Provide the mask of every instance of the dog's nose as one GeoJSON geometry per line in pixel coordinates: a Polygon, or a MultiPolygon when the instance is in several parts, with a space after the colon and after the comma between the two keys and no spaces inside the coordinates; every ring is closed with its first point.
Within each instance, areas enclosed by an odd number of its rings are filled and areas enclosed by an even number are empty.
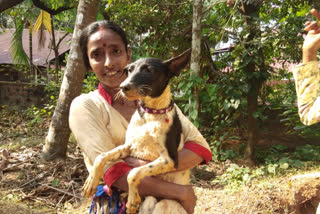
{"type": "Polygon", "coordinates": [[[120,89],[123,91],[129,91],[131,89],[130,85],[126,84],[127,85],[120,85],[120,89]]]}

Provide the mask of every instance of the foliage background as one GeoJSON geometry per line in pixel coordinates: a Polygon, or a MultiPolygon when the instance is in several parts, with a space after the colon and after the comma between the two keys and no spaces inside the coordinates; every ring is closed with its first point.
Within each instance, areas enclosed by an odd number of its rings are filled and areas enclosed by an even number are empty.
{"type": "MultiPolygon", "coordinates": [[[[301,59],[301,47],[303,40],[303,23],[312,17],[307,13],[315,5],[314,1],[275,0],[264,1],[258,9],[249,15],[255,25],[246,25],[247,16],[240,12],[241,1],[253,4],[252,1],[228,0],[203,0],[201,70],[200,76],[190,76],[190,71],[186,71],[179,77],[173,80],[172,86],[175,93],[175,98],[180,107],[201,130],[212,147],[214,155],[217,159],[223,160],[237,156],[237,152],[225,148],[225,143],[234,140],[244,143],[247,138],[248,101],[246,97],[251,86],[247,81],[253,79],[263,82],[258,98],[258,108],[253,116],[257,119],[260,133],[268,132],[265,123],[275,111],[280,119],[286,134],[295,134],[303,136],[313,136],[319,133],[319,124],[308,127],[301,124],[297,113],[295,89],[291,73],[286,66],[291,63],[298,64],[301,59]],[[192,88],[198,88],[200,102],[199,117],[193,112],[188,112],[194,102],[189,103],[188,99],[192,96],[192,88]],[[253,40],[247,41],[251,28],[256,26],[258,34],[253,40]],[[249,63],[254,63],[256,72],[251,72],[245,69],[249,63]],[[216,51],[224,47],[231,48],[226,52],[220,53],[216,51]]],[[[111,19],[123,27],[127,33],[133,53],[132,60],[142,57],[150,56],[165,59],[182,52],[191,46],[192,20],[192,1],[165,0],[160,2],[153,0],[128,1],[120,0],[102,0],[99,11],[98,19],[111,19]]],[[[40,10],[32,5],[32,1],[28,0],[18,6],[2,13],[0,17],[2,28],[18,27],[27,22],[34,22],[40,10]]],[[[75,10],[76,2],[50,0],[45,4],[54,10],[65,5],[74,8],[55,15],[54,28],[72,33],[76,14],[75,10]]],[[[51,110],[46,114],[51,117],[58,94],[54,88],[58,88],[61,83],[61,70],[54,82],[48,84],[48,99],[46,108],[51,110]]],[[[84,82],[82,91],[86,93],[96,88],[97,80],[89,71],[84,82]]],[[[41,112],[36,107],[35,114],[41,112]]]]}

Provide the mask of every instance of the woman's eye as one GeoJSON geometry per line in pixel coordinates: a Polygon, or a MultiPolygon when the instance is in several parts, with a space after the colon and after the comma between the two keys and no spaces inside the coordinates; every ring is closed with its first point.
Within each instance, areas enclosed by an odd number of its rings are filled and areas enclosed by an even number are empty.
{"type": "Polygon", "coordinates": [[[120,54],[121,52],[121,50],[119,49],[115,49],[113,50],[114,54],[120,54]]]}
{"type": "Polygon", "coordinates": [[[96,60],[99,60],[102,56],[103,54],[99,51],[95,52],[92,53],[92,58],[96,60]]]}

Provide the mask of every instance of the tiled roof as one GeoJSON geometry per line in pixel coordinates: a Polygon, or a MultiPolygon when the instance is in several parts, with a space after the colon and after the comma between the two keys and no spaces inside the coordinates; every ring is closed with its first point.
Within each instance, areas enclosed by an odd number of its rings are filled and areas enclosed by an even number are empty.
{"type": "MultiPolygon", "coordinates": [[[[38,38],[38,32],[32,33],[32,39],[33,63],[36,65],[46,65],[46,60],[50,61],[55,58],[54,51],[50,49],[51,35],[45,30],[46,37],[45,44],[43,48],[39,49],[38,38]]],[[[10,50],[10,45],[15,29],[7,29],[6,31],[0,34],[0,64],[13,64],[12,57],[10,50]]],[[[70,49],[70,42],[72,35],[70,34],[64,38],[59,47],[59,55],[62,54],[70,49]]],[[[29,54],[29,30],[24,28],[23,35],[23,46],[25,51],[28,56],[29,54]]],[[[62,38],[65,33],[63,32],[55,31],[55,37],[56,43],[62,38]]]]}

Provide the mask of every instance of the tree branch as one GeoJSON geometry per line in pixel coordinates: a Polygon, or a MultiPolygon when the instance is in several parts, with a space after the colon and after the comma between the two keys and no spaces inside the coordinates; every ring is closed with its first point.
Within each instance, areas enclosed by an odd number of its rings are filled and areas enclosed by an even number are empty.
{"type": "Polygon", "coordinates": [[[47,7],[41,0],[32,0],[32,1],[36,7],[37,7],[47,12],[52,15],[53,15],[60,14],[58,13],[68,10],[73,8],[71,7],[61,7],[55,10],[47,7]]]}
{"type": "Polygon", "coordinates": [[[6,10],[11,8],[23,2],[25,0],[0,0],[0,13],[1,13],[6,10]]]}
{"type": "MultiPolygon", "coordinates": [[[[74,7],[61,7],[55,10],[52,9],[47,7],[44,3],[39,0],[32,0],[35,6],[47,12],[52,15],[55,15],[59,13],[73,8],[74,7]]],[[[6,10],[11,8],[25,1],[23,0],[0,0],[0,13],[1,13],[6,10]]]]}
{"type": "Polygon", "coordinates": [[[59,40],[57,44],[57,46],[58,48],[60,44],[67,35],[69,35],[69,33],[65,33],[59,40]]]}

